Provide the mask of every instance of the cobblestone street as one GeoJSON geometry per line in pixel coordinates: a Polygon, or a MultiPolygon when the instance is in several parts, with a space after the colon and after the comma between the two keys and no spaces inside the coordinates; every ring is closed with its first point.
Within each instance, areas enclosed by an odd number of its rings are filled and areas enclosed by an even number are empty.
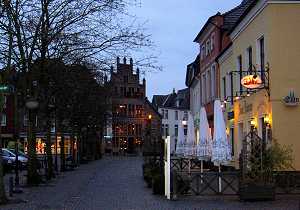
{"type": "Polygon", "coordinates": [[[204,210],[209,209],[213,210],[226,209],[230,210],[235,209],[250,209],[257,210],[261,209],[266,210],[299,210],[299,199],[295,198],[280,198],[274,202],[262,202],[244,203],[240,202],[235,198],[223,197],[188,197],[175,201],[167,201],[164,197],[152,195],[151,189],[146,188],[143,180],[141,167],[142,163],[142,158],[138,157],[105,157],[104,159],[84,165],[72,172],[67,172],[60,176],[53,182],[44,186],[24,189],[24,193],[18,196],[28,201],[27,203],[15,204],[0,207],[1,210],[84,210],[178,210],[204,210]]]}

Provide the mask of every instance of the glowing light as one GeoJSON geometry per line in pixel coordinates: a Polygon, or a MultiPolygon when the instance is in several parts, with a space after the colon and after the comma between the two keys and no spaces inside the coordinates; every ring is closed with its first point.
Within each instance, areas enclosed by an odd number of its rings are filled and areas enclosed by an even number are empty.
{"type": "Polygon", "coordinates": [[[256,129],[256,121],[253,117],[250,122],[251,126],[255,127],[256,129]]]}
{"type": "Polygon", "coordinates": [[[150,120],[152,119],[152,115],[150,113],[148,116],[149,121],[150,120]]]}

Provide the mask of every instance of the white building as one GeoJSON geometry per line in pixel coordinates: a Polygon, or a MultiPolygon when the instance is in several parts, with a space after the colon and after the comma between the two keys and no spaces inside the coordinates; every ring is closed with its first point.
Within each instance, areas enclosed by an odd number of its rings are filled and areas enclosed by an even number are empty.
{"type": "Polygon", "coordinates": [[[190,110],[192,115],[194,119],[194,122],[196,134],[196,139],[200,138],[199,137],[200,110],[201,108],[201,86],[200,79],[196,77],[198,76],[200,71],[199,68],[200,67],[199,60],[199,56],[197,56],[194,62],[193,62],[187,66],[186,79],[185,83],[188,88],[189,88],[190,100],[190,110]]]}
{"type": "MultiPolygon", "coordinates": [[[[154,95],[153,97],[152,104],[156,107],[158,111],[162,116],[162,137],[166,139],[166,136],[170,136],[171,142],[171,152],[174,153],[176,147],[175,147],[178,137],[178,129],[182,122],[188,120],[189,103],[190,103],[189,89],[187,88],[178,91],[177,94],[174,89],[172,94],[164,95],[154,95]]],[[[184,128],[184,134],[187,135],[187,126],[185,123],[184,128]]]]}

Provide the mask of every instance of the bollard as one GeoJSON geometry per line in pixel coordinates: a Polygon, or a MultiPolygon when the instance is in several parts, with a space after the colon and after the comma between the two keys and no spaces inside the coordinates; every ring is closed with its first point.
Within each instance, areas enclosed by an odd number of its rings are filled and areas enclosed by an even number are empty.
{"type": "Polygon", "coordinates": [[[13,195],[13,177],[9,177],[9,196],[12,197],[13,195]]]}

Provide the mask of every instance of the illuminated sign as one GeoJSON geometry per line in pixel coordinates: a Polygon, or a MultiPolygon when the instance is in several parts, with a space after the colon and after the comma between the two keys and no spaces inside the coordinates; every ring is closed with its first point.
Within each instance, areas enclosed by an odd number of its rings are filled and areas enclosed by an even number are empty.
{"type": "Polygon", "coordinates": [[[297,97],[295,96],[295,92],[292,90],[290,91],[288,96],[284,97],[283,102],[284,100],[285,105],[290,106],[295,106],[299,105],[299,97],[297,97]]]}
{"type": "Polygon", "coordinates": [[[248,75],[244,77],[241,80],[241,84],[245,87],[249,89],[253,89],[258,88],[262,85],[262,81],[260,77],[257,75],[248,75]]]}

